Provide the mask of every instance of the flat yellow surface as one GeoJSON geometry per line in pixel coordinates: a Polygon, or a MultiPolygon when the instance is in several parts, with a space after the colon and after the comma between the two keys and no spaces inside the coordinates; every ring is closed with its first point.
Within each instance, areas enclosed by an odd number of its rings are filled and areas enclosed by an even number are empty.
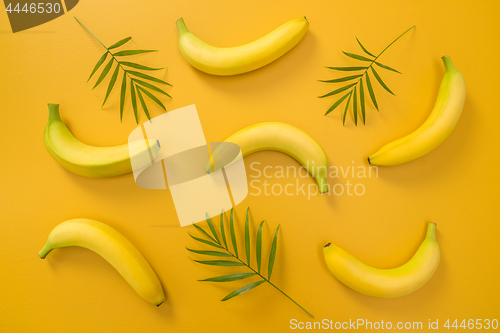
{"type": "MultiPolygon", "coordinates": [[[[80,2],[70,13],[26,32],[11,34],[6,13],[0,11],[0,181],[0,332],[288,332],[290,320],[309,321],[309,316],[267,284],[225,303],[219,300],[245,282],[222,284],[201,283],[196,280],[231,273],[233,269],[198,265],[191,259],[202,259],[187,252],[184,247],[201,248],[188,235],[195,227],[180,228],[169,191],[144,190],[135,185],[131,174],[111,179],[91,179],[71,174],[56,163],[44,148],[42,136],[48,116],[46,103],[60,103],[62,118],[77,138],[94,146],[123,144],[136,125],[128,102],[122,124],[119,119],[117,90],[102,111],[105,86],[92,90],[87,78],[104,49],[72,18],[74,14],[107,45],[128,36],[134,37],[128,48],[159,49],[157,53],[138,56],[133,60],[152,66],[169,66],[160,76],[175,86],[167,90],[175,99],[162,99],[169,110],[196,103],[207,141],[220,141],[246,125],[267,121],[283,121],[302,128],[324,147],[331,166],[367,166],[365,158],[383,145],[416,129],[431,111],[444,70],[440,57],[448,53],[467,80],[467,97],[461,119],[450,137],[432,153],[406,165],[379,169],[378,178],[362,179],[348,175],[328,179],[329,184],[364,184],[365,195],[281,196],[250,195],[237,208],[237,231],[243,231],[244,211],[250,205],[253,233],[261,220],[266,219],[264,254],[268,254],[272,231],[281,224],[273,281],[319,320],[422,321],[425,328],[430,320],[499,319],[500,230],[498,200],[499,183],[500,113],[497,107],[500,47],[498,42],[500,2],[442,1],[312,1],[84,1],[80,2]],[[167,301],[159,309],[142,300],[109,264],[92,252],[79,248],[58,249],[41,261],[37,255],[52,227],[65,220],[79,217],[92,218],[110,224],[132,241],[149,261],[166,289],[167,301]],[[422,241],[427,221],[436,221],[443,259],[435,275],[421,290],[400,299],[378,299],[365,296],[342,285],[329,273],[322,257],[322,245],[332,241],[366,263],[381,268],[397,267],[408,260],[422,241]],[[200,72],[189,66],[178,51],[175,21],[183,16],[189,29],[206,42],[218,46],[235,46],[257,39],[288,20],[306,15],[311,27],[302,42],[275,63],[251,73],[233,77],[215,77],[200,72]],[[316,98],[334,88],[316,80],[339,77],[323,66],[353,66],[359,63],[342,55],[341,50],[362,53],[355,39],[356,35],[370,51],[377,53],[413,23],[417,27],[402,38],[379,59],[404,74],[379,71],[396,97],[375,86],[381,112],[368,103],[366,126],[355,127],[350,117],[343,128],[339,109],[326,117],[322,116],[336,98],[316,98]]],[[[245,159],[249,176],[256,176],[249,163],[260,162],[260,171],[266,166],[298,166],[292,158],[276,152],[260,152],[245,159]]],[[[295,183],[296,179],[261,178],[272,184],[295,183]]],[[[298,179],[299,184],[316,184],[311,177],[298,179]]],[[[162,112],[149,103],[153,117],[162,112]]]]}

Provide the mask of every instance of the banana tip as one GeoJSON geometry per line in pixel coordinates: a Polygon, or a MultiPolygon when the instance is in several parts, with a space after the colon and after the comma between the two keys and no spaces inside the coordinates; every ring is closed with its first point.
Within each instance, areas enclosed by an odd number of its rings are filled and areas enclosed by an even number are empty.
{"type": "Polygon", "coordinates": [[[367,159],[369,164],[371,164],[370,158],[368,157],[367,159]]]}
{"type": "Polygon", "coordinates": [[[323,247],[325,248],[330,246],[331,244],[332,243],[328,243],[323,247]]]}
{"type": "Polygon", "coordinates": [[[160,303],[155,306],[160,307],[161,304],[162,306],[163,302],[160,303]]]}

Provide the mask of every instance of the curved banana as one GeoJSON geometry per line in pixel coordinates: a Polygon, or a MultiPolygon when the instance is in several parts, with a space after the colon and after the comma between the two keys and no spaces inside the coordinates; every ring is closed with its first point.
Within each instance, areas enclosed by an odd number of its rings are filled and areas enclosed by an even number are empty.
{"type": "Polygon", "coordinates": [[[209,74],[225,76],[241,74],[255,70],[264,66],[274,61],[283,55],[299,43],[306,33],[309,25],[308,20],[304,17],[289,21],[263,37],[248,44],[235,47],[220,48],[209,45],[202,41],[188,30],[182,18],[179,19],[176,23],[179,33],[179,47],[182,54],[186,61],[199,70],[209,74]]]}
{"type": "Polygon", "coordinates": [[[100,255],[114,267],[137,293],[148,302],[158,306],[164,302],[165,298],[162,286],[157,276],[147,261],[132,243],[116,230],[104,223],[88,219],[73,219],[61,223],[54,228],[49,235],[46,243],[39,253],[40,258],[44,259],[50,251],[56,248],[75,246],[86,248],[100,255]]]}
{"type": "MultiPolygon", "coordinates": [[[[319,187],[320,193],[328,192],[328,186],[326,180],[326,176],[328,165],[327,156],[320,144],[307,134],[301,130],[291,125],[278,122],[265,122],[249,126],[235,133],[224,141],[237,144],[241,149],[243,157],[258,151],[267,150],[279,151],[289,155],[295,159],[306,168],[311,175],[316,179],[319,187]]],[[[215,149],[212,155],[216,156],[223,153],[217,148],[225,146],[222,145],[215,149]]],[[[207,171],[211,170],[211,165],[206,166],[207,171]]]]}
{"type": "Polygon", "coordinates": [[[60,118],[58,104],[49,104],[49,119],[44,134],[44,143],[51,156],[61,165],[68,170],[76,174],[88,177],[109,177],[116,176],[132,172],[130,158],[143,162],[145,166],[157,155],[160,149],[159,142],[148,140],[149,149],[144,140],[135,141],[128,144],[110,147],[96,147],[87,145],[75,138],[60,118]]]}
{"type": "Polygon", "coordinates": [[[445,67],[445,74],[442,80],[435,106],[427,120],[416,130],[412,133],[402,138],[392,142],[382,147],[379,151],[368,157],[368,162],[373,165],[386,166],[390,166],[399,165],[416,159],[430,152],[442,143],[451,133],[459,119],[463,108],[466,94],[466,88],[464,79],[461,73],[456,69],[451,60],[450,56],[442,56],[445,67]]]}
{"type": "Polygon", "coordinates": [[[378,269],[367,265],[361,262],[345,251],[336,246],[329,243],[323,248],[325,260],[329,269],[336,278],[349,287],[363,294],[370,296],[384,298],[392,298],[404,296],[413,292],[420,288],[432,277],[438,266],[440,261],[440,249],[435,237],[436,223],[429,223],[426,237],[412,258],[405,264],[397,268],[391,269],[378,269]]]}

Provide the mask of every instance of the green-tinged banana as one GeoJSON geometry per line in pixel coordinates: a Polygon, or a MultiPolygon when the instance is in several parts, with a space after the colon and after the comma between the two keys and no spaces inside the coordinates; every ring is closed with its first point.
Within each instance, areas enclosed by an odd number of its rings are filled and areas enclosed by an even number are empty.
{"type": "Polygon", "coordinates": [[[263,37],[250,43],[235,47],[220,48],[209,45],[202,41],[188,30],[182,18],[176,22],[179,33],[179,47],[182,54],[188,63],[199,70],[209,74],[225,76],[241,74],[255,70],[264,66],[276,60],[297,45],[307,32],[309,24],[306,18],[304,17],[289,21],[263,37]]]}
{"type": "MultiPolygon", "coordinates": [[[[241,149],[242,155],[246,156],[252,153],[264,150],[272,150],[282,152],[289,155],[295,159],[306,168],[311,175],[316,179],[319,187],[320,193],[328,192],[328,185],[326,181],[326,176],[328,165],[327,156],[320,144],[307,134],[301,130],[291,125],[278,122],[265,122],[256,124],[246,127],[227,138],[224,142],[230,142],[238,145],[241,149]]],[[[213,151],[213,157],[217,158],[218,154],[223,154],[220,150],[225,145],[221,145],[213,151]]],[[[211,170],[211,165],[206,166],[207,171],[211,170]]]]}
{"type": "Polygon", "coordinates": [[[160,145],[158,141],[148,140],[147,145],[145,140],[139,140],[126,144],[110,147],[97,147],[87,145],[76,139],[66,126],[61,120],[59,113],[59,104],[49,104],[49,119],[44,134],[44,143],[48,151],[53,158],[66,169],[76,174],[88,177],[109,177],[116,176],[132,172],[130,159],[132,158],[140,164],[141,162],[146,166],[158,153],[160,149],[160,145]]]}
{"type": "Polygon", "coordinates": [[[147,261],[132,243],[121,234],[113,228],[104,223],[88,219],[73,219],[61,223],[54,228],[49,235],[46,243],[39,253],[40,258],[44,259],[50,251],[56,248],[75,246],[86,248],[100,255],[114,267],[137,293],[148,302],[158,306],[164,302],[165,298],[162,286],[157,276],[147,261]]]}
{"type": "Polygon", "coordinates": [[[390,143],[382,147],[379,151],[368,157],[368,162],[373,165],[386,166],[390,166],[399,165],[416,159],[430,152],[438,146],[451,134],[461,115],[465,100],[466,92],[466,87],[464,79],[462,75],[452,63],[450,56],[442,56],[445,68],[445,74],[442,80],[441,84],[435,105],[429,117],[417,130],[406,136],[390,143]]]}
{"type": "Polygon", "coordinates": [[[329,269],[336,278],[349,287],[363,294],[375,297],[386,298],[392,298],[404,296],[413,292],[420,288],[432,277],[438,266],[440,261],[440,249],[436,239],[435,231],[436,227],[436,223],[428,223],[427,235],[415,254],[407,263],[397,268],[391,269],[379,269],[366,265],[342,249],[330,243],[324,246],[323,250],[326,263],[329,269]]]}

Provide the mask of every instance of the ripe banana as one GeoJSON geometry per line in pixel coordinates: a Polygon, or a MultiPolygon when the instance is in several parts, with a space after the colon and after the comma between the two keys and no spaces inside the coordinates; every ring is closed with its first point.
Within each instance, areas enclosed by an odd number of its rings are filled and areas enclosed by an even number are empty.
{"type": "MultiPolygon", "coordinates": [[[[319,187],[320,193],[328,192],[328,186],[326,180],[326,176],[328,164],[326,153],[318,142],[301,130],[291,125],[277,122],[265,122],[252,125],[242,129],[229,137],[224,141],[237,144],[241,149],[243,157],[252,153],[264,150],[270,150],[279,151],[289,155],[301,163],[316,180],[319,187]]],[[[225,145],[221,145],[212,152],[213,157],[217,157],[217,153],[223,155],[219,148],[225,145]]],[[[211,166],[207,163],[206,171],[211,170],[211,166]]]]}
{"type": "Polygon", "coordinates": [[[438,266],[440,261],[440,249],[435,237],[436,223],[429,223],[426,237],[412,258],[405,264],[397,268],[391,269],[378,269],[367,265],[361,262],[345,251],[330,243],[326,244],[323,249],[325,260],[329,269],[336,278],[349,287],[363,294],[370,296],[384,298],[392,298],[404,296],[413,292],[420,288],[432,277],[438,266]]]}
{"type": "Polygon", "coordinates": [[[88,219],[73,219],[61,223],[52,230],[44,247],[40,250],[39,255],[43,260],[51,250],[58,248],[73,246],[77,246],[89,249],[100,255],[114,267],[137,293],[148,302],[158,306],[164,302],[165,298],[161,284],[157,276],[147,261],[132,243],[116,230],[104,223],[88,219]]]}
{"type": "Polygon", "coordinates": [[[179,33],[179,47],[182,54],[188,63],[199,70],[209,74],[225,76],[241,74],[255,70],[264,66],[276,60],[294,47],[303,38],[307,31],[309,24],[306,17],[289,21],[263,37],[250,43],[236,47],[220,48],[209,45],[202,41],[188,30],[182,18],[179,19],[176,23],[179,33]]]}
{"type": "Polygon", "coordinates": [[[466,88],[464,79],[461,73],[456,69],[451,60],[450,56],[442,56],[445,67],[445,74],[441,83],[436,103],[428,119],[416,130],[412,133],[402,138],[392,142],[384,146],[374,154],[368,157],[368,163],[381,166],[390,166],[399,165],[416,159],[430,152],[442,143],[451,133],[459,119],[463,108],[466,94],[466,88]]]}
{"type": "Polygon", "coordinates": [[[110,147],[96,147],[87,145],[75,138],[60,118],[58,104],[49,104],[49,119],[44,134],[44,143],[48,151],[53,158],[66,169],[76,174],[88,177],[109,177],[116,176],[132,172],[130,159],[132,158],[142,162],[137,163],[145,166],[150,163],[158,153],[160,149],[159,142],[148,140],[148,148],[144,140],[139,140],[126,144],[110,147]]]}

